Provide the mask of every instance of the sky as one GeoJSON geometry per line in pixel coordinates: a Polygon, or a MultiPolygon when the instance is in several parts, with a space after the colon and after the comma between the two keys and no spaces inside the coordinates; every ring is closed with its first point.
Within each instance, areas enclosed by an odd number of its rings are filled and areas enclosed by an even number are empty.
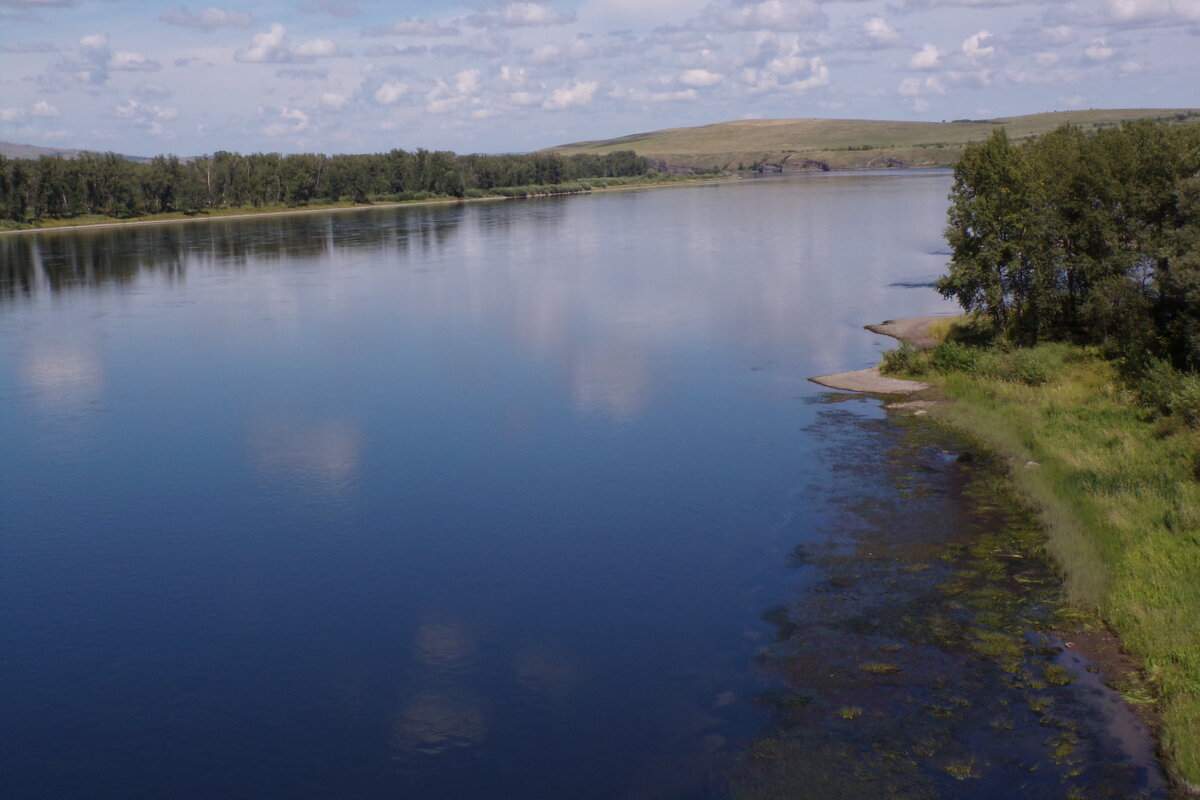
{"type": "Polygon", "coordinates": [[[487,153],[526,152],[555,144],[738,119],[820,117],[938,121],[1085,108],[1200,107],[1200,0],[553,0],[538,3],[501,0],[246,0],[213,6],[142,0],[0,0],[0,140],[137,155],[272,152],[362,153],[421,148],[487,153]]]}

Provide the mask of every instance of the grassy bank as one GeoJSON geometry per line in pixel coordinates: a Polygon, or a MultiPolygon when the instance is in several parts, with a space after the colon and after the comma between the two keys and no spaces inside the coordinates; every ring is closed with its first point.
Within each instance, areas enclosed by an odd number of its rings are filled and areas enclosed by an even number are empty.
{"type": "Polygon", "coordinates": [[[345,201],[294,206],[274,205],[228,207],[209,209],[193,214],[175,212],[128,217],[115,217],[99,215],[84,215],[67,218],[45,219],[33,222],[19,223],[0,220],[0,233],[118,225],[136,223],[157,223],[345,210],[413,205],[441,204],[587,193],[597,191],[637,188],[713,180],[730,176],[654,173],[643,176],[595,178],[564,184],[503,187],[488,191],[469,189],[462,198],[425,192],[372,196],[364,203],[345,201]]]}
{"type": "Polygon", "coordinates": [[[1030,350],[985,350],[947,341],[927,353],[904,348],[886,355],[884,370],[932,382],[954,402],[938,405],[933,414],[1011,460],[1014,485],[1040,512],[1048,534],[1048,548],[1063,570],[1069,595],[1075,602],[1096,608],[1119,636],[1123,647],[1140,662],[1163,719],[1162,743],[1168,767],[1180,782],[1200,792],[1200,430],[1183,414],[1166,415],[1147,407],[1122,382],[1111,364],[1093,351],[1062,344],[1046,344],[1030,350]]]}

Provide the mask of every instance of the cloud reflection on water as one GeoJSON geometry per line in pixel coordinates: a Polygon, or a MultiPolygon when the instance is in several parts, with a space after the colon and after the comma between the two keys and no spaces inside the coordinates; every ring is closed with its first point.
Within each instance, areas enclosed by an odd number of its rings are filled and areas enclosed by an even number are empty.
{"type": "Polygon", "coordinates": [[[471,747],[484,739],[488,732],[487,716],[481,704],[446,693],[425,693],[413,697],[406,702],[394,718],[392,732],[393,760],[404,761],[415,755],[437,755],[450,750],[471,747]]]}
{"type": "Polygon", "coordinates": [[[267,479],[330,495],[343,495],[352,488],[359,472],[362,453],[362,436],[356,424],[346,420],[303,421],[299,420],[273,420],[264,422],[248,431],[247,445],[252,463],[256,471],[267,479]]]}
{"type": "Polygon", "coordinates": [[[932,293],[893,287],[898,262],[912,280],[936,277],[946,260],[918,231],[944,215],[947,175],[825,176],[590,197],[294,217],[17,238],[0,242],[0,262],[7,261],[9,297],[36,297],[37,293],[144,280],[155,270],[213,276],[237,271],[245,291],[271,300],[265,320],[260,305],[231,304],[227,315],[250,313],[258,316],[226,320],[225,328],[238,336],[286,327],[308,331],[308,316],[329,311],[348,318],[372,303],[387,304],[415,330],[485,329],[551,367],[572,409],[626,423],[643,415],[688,351],[710,351],[717,342],[723,355],[760,370],[770,353],[787,352],[797,363],[770,362],[776,378],[796,387],[812,374],[868,366],[875,360],[861,326],[880,317],[952,311],[932,293]],[[870,235],[846,237],[847,219],[870,230],[870,235]],[[314,278],[324,272],[344,272],[350,282],[314,278]]]}
{"type": "Polygon", "coordinates": [[[91,411],[102,398],[105,380],[103,363],[97,354],[84,345],[73,343],[48,343],[38,345],[23,357],[20,368],[20,381],[38,411],[47,415],[62,416],[80,416],[91,411]]]}

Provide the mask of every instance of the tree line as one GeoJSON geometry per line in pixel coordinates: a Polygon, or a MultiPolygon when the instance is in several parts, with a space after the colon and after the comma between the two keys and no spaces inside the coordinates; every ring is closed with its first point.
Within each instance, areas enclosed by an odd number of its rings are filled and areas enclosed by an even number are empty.
{"type": "Polygon", "coordinates": [[[115,153],[82,153],[74,159],[45,156],[35,160],[0,158],[0,219],[18,222],[97,215],[125,218],[167,212],[199,213],[207,209],[417,199],[434,196],[458,197],[481,196],[514,187],[552,187],[582,180],[640,176],[652,171],[652,163],[630,151],[596,154],[458,155],[450,151],[394,150],[386,153],[361,155],[215,153],[192,159],[161,155],[145,162],[132,162],[115,153]]]}
{"type": "Polygon", "coordinates": [[[1146,121],[1129,123],[1089,135],[1068,126],[1018,146],[999,129],[985,142],[968,147],[955,169],[946,234],[953,255],[947,273],[937,284],[938,292],[990,320],[993,331],[1020,345],[1047,340],[1065,340],[1104,346],[1136,373],[1158,362],[1189,371],[1200,370],[1200,125],[1168,125],[1146,121]]]}

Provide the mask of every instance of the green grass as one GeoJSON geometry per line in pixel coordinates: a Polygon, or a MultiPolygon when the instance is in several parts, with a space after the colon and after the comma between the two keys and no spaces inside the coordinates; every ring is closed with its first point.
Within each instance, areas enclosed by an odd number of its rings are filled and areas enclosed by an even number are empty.
{"type": "Polygon", "coordinates": [[[603,153],[632,149],[639,155],[680,166],[732,169],[764,160],[785,165],[810,159],[824,162],[832,168],[861,168],[881,159],[896,159],[912,166],[948,165],[956,161],[967,144],[982,141],[996,128],[1005,127],[1010,139],[1017,141],[1048,132],[1066,123],[1092,130],[1133,119],[1151,118],[1166,121],[1200,122],[1200,112],[1194,109],[1113,109],[1047,113],[977,121],[921,122],[839,119],[792,119],[744,120],[634,134],[613,139],[572,143],[549,149],[563,153],[603,153]]]}
{"type": "Polygon", "coordinates": [[[1047,533],[1047,547],[1064,572],[1067,593],[1075,603],[1098,610],[1119,636],[1124,648],[1138,659],[1163,716],[1162,741],[1170,769],[1179,779],[1200,786],[1200,431],[1190,419],[1165,424],[1160,411],[1139,404],[1139,397],[1125,387],[1111,364],[1091,351],[1057,343],[1007,353],[944,344],[926,353],[911,351],[892,357],[893,370],[934,382],[952,401],[933,411],[936,417],[1009,459],[1015,488],[1039,511],[1047,533]]]}

